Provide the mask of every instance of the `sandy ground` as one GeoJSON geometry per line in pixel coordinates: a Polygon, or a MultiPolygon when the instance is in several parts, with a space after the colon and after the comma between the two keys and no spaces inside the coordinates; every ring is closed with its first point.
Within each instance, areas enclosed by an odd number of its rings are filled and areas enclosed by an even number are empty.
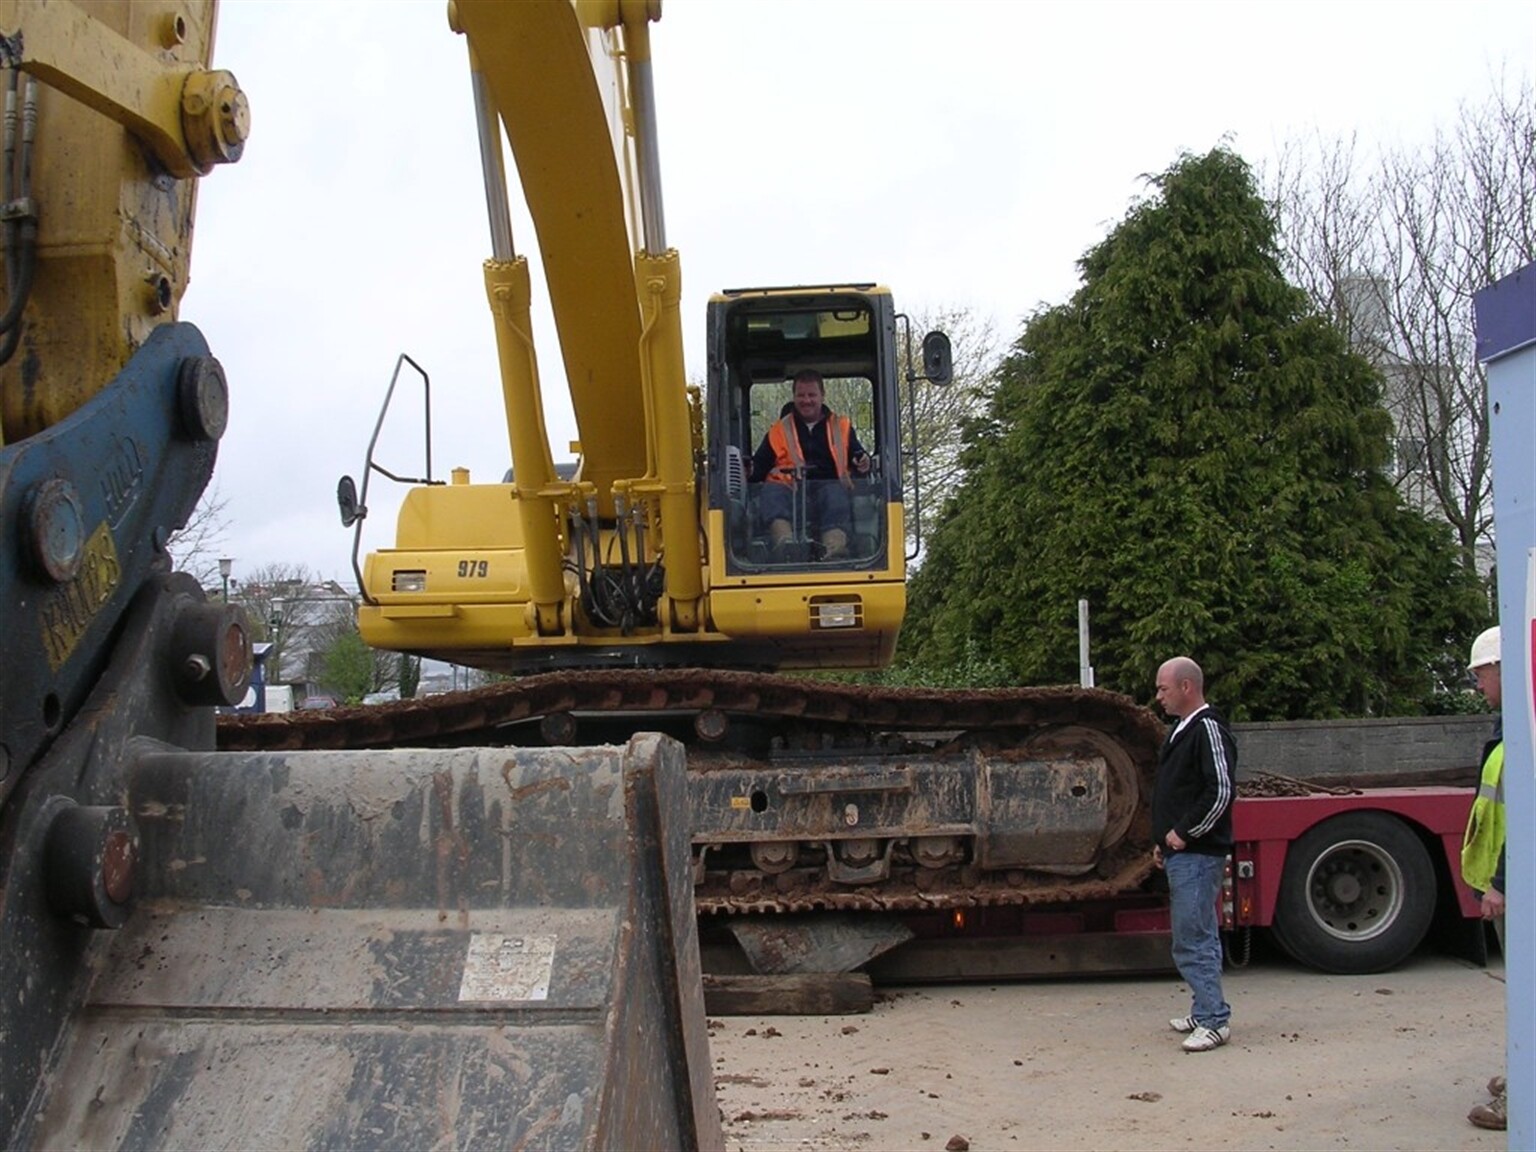
{"type": "Polygon", "coordinates": [[[1232,1042],[1210,1054],[1184,1055],[1166,1020],[1188,1011],[1188,994],[1175,977],[893,989],[883,993],[871,1014],[844,1017],[710,1018],[711,1050],[729,1150],[740,1152],[780,1149],[960,1149],[1028,1149],[1503,1149],[1505,1133],[1476,1130],[1464,1118],[1504,1059],[1503,963],[1495,958],[1487,970],[1446,957],[1424,956],[1389,974],[1329,978],[1271,958],[1226,975],[1227,998],[1234,1006],[1232,1042]]]}

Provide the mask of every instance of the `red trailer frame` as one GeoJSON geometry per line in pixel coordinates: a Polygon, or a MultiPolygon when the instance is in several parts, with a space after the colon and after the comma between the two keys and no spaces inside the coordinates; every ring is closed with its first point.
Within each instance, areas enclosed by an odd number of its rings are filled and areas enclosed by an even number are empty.
{"type": "Polygon", "coordinates": [[[1479,901],[1460,876],[1460,849],[1474,790],[1460,787],[1373,788],[1345,794],[1320,793],[1297,797],[1239,797],[1233,806],[1234,847],[1228,905],[1223,909],[1226,928],[1269,927],[1282,947],[1300,961],[1328,972],[1377,971],[1399,962],[1416,947],[1445,900],[1453,898],[1461,918],[1478,918],[1479,901]]]}
{"type": "MultiPolygon", "coordinates": [[[[1233,805],[1234,846],[1223,896],[1222,925],[1231,934],[1262,927],[1299,963],[1330,973],[1363,973],[1388,969],[1402,962],[1421,944],[1435,920],[1478,924],[1480,902],[1460,878],[1460,846],[1475,790],[1467,787],[1420,786],[1372,788],[1281,797],[1240,796],[1233,805]]],[[[1165,971],[1170,969],[1168,898],[1154,889],[1056,907],[989,907],[901,917],[918,938],[874,960],[867,968],[879,981],[923,981],[1165,971]]]]}

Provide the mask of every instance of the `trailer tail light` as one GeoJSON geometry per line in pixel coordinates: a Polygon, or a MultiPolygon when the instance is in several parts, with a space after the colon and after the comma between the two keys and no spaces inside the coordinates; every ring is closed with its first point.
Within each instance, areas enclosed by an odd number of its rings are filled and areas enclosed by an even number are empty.
{"type": "MultiPolygon", "coordinates": [[[[1254,893],[1255,865],[1253,859],[1239,859],[1229,856],[1223,888],[1223,926],[1228,929],[1252,925],[1254,921],[1255,907],[1254,893]]],[[[1249,846],[1243,845],[1244,850],[1249,850],[1249,846]]]]}

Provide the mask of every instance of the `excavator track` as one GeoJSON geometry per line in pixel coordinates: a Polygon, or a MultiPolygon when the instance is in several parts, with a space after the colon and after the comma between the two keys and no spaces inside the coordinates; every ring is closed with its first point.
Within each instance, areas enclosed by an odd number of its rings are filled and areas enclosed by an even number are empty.
{"type": "Polygon", "coordinates": [[[667,731],[688,747],[695,839],[695,900],[699,913],[766,914],[826,911],[897,912],[1101,899],[1134,890],[1152,870],[1147,808],[1162,725],[1145,709],[1124,697],[1093,689],[1066,687],[949,691],[852,685],[758,673],[689,669],[568,671],[530,676],[467,691],[364,707],[220,717],[217,743],[226,752],[616,743],[641,730],[667,731]],[[997,813],[1022,802],[1033,821],[1049,824],[1059,806],[1071,807],[1084,766],[1103,786],[1104,831],[1089,831],[1091,859],[1074,868],[1009,861],[941,814],[947,805],[983,830],[997,813]],[[995,782],[1025,772],[1032,792],[1020,802],[995,782]],[[863,818],[870,830],[843,826],[863,818]]]}

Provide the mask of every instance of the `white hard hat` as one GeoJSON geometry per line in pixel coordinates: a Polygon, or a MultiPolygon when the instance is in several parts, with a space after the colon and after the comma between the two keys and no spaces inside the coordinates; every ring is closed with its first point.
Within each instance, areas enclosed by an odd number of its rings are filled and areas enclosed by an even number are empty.
{"type": "Polygon", "coordinates": [[[1501,663],[1501,653],[1500,630],[1497,625],[1484,631],[1477,636],[1471,647],[1469,663],[1469,669],[1474,671],[1480,667],[1501,663]]]}

